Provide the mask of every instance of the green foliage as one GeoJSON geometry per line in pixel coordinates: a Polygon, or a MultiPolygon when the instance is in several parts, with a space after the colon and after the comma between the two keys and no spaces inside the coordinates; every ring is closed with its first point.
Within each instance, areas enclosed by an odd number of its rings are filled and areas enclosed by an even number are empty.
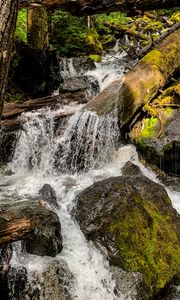
{"type": "Polygon", "coordinates": [[[15,36],[19,38],[22,41],[26,43],[27,41],[27,9],[21,9],[20,11],[19,9],[18,16],[16,26],[15,36]]]}
{"type": "Polygon", "coordinates": [[[63,11],[56,10],[52,17],[51,21],[53,25],[53,28],[51,36],[50,43],[52,44],[53,48],[57,49],[63,56],[72,56],[76,55],[76,56],[84,54],[87,52],[87,40],[88,30],[86,25],[85,18],[76,17],[66,12],[61,12],[63,11]]]}
{"type": "Polygon", "coordinates": [[[125,24],[129,22],[132,22],[132,20],[131,18],[126,16],[126,14],[119,12],[115,12],[108,14],[104,14],[96,15],[96,22],[98,23],[98,27],[99,27],[105,23],[106,22],[111,23],[115,25],[120,25],[125,24]]]}
{"type": "Polygon", "coordinates": [[[102,14],[91,17],[93,21],[94,25],[92,25],[90,29],[87,26],[87,17],[77,17],[73,16],[69,13],[56,10],[51,18],[52,25],[52,29],[50,41],[52,47],[56,49],[64,56],[94,55],[101,55],[103,50],[106,50],[110,46],[111,46],[115,43],[115,39],[108,26],[105,25],[105,22],[117,24],[123,24],[131,21],[131,18],[126,17],[126,15],[121,13],[102,14]]]}

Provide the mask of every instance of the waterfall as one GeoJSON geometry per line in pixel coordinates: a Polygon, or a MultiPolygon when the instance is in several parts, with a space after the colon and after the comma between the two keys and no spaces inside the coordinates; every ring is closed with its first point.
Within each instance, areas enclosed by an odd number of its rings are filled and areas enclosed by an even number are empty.
{"type": "MultiPolygon", "coordinates": [[[[24,122],[20,138],[17,144],[13,160],[11,166],[12,172],[27,171],[41,172],[43,174],[57,174],[63,172],[75,173],[80,170],[85,171],[91,170],[98,166],[102,166],[108,162],[115,149],[115,147],[118,141],[118,124],[116,112],[112,112],[109,116],[98,117],[95,112],[85,111],[77,109],[77,112],[71,117],[56,124],[55,117],[55,113],[43,109],[38,111],[37,113],[26,113],[22,115],[24,122]]],[[[61,110],[55,112],[60,112],[61,110]]]]}
{"type": "MultiPolygon", "coordinates": [[[[68,287],[72,300],[133,300],[128,293],[117,297],[114,292],[116,283],[112,280],[112,275],[109,269],[109,264],[100,251],[90,242],[86,240],[79,227],[72,217],[72,210],[76,207],[75,199],[76,195],[96,181],[105,179],[111,176],[121,176],[121,169],[127,161],[131,161],[139,166],[143,174],[152,180],[157,181],[154,174],[140,163],[135,149],[132,145],[124,146],[120,144],[116,110],[109,115],[102,117],[97,116],[95,112],[84,110],[82,106],[72,105],[61,107],[55,110],[48,108],[22,114],[23,126],[15,151],[13,160],[6,168],[12,171],[12,176],[2,175],[2,183],[0,187],[0,195],[2,200],[12,199],[17,200],[31,199],[37,195],[41,187],[48,182],[56,192],[59,208],[57,212],[62,226],[63,244],[63,250],[55,259],[65,262],[73,276],[73,285],[68,287]],[[63,111],[69,112],[76,111],[71,117],[56,118],[63,111]]],[[[30,283],[34,284],[36,278],[43,282],[41,274],[51,259],[46,257],[42,258],[22,252],[18,244],[11,263],[12,267],[18,268],[25,267],[30,283]]],[[[105,60],[93,71],[86,72],[98,78],[102,88],[117,76],[122,76],[125,67],[116,67],[116,60],[109,63],[105,60]]],[[[73,59],[68,64],[64,64],[64,73],[73,75],[76,73],[73,64],[73,59]]],[[[38,281],[34,287],[38,292],[38,300],[46,300],[43,295],[44,291],[38,281]]],[[[179,193],[168,191],[175,207],[179,209],[178,203],[179,193]]],[[[50,294],[49,299],[60,300],[50,294]]]]}

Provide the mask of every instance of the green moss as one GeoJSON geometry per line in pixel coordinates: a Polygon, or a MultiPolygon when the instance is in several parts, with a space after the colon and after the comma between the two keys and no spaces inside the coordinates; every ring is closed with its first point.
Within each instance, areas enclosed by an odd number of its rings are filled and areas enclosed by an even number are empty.
{"type": "Polygon", "coordinates": [[[93,61],[99,63],[97,62],[101,62],[101,56],[100,55],[92,54],[93,55],[89,55],[89,56],[93,61]]]}
{"type": "Polygon", "coordinates": [[[18,11],[18,16],[16,26],[15,36],[19,38],[22,41],[26,43],[27,41],[27,11],[26,9],[22,9],[18,11]]]}
{"type": "Polygon", "coordinates": [[[145,138],[150,138],[155,137],[157,132],[157,128],[158,118],[152,117],[145,119],[143,125],[144,127],[139,136],[140,139],[145,138]]]}
{"type": "Polygon", "coordinates": [[[102,45],[98,39],[99,35],[93,32],[94,31],[89,31],[86,37],[86,42],[88,46],[89,50],[92,53],[93,52],[97,54],[101,54],[103,49],[102,45]]]}
{"type": "MultiPolygon", "coordinates": [[[[139,207],[129,211],[127,214],[120,217],[109,226],[108,230],[115,235],[120,255],[120,259],[117,263],[127,271],[136,271],[144,273],[144,281],[145,289],[148,289],[150,297],[166,285],[174,276],[180,268],[180,256],[179,241],[174,225],[168,216],[160,213],[155,204],[147,201],[142,204],[143,200],[139,197],[135,196],[134,199],[139,207]]],[[[165,200],[169,203],[169,197],[165,200]]]]}
{"type": "Polygon", "coordinates": [[[179,68],[179,64],[180,54],[179,50],[180,44],[179,36],[179,32],[178,30],[165,39],[163,41],[158,48],[153,50],[146,55],[141,61],[152,67],[156,67],[158,71],[160,71],[163,76],[164,80],[167,80],[172,70],[175,70],[179,68]]]}
{"type": "Polygon", "coordinates": [[[148,63],[150,63],[152,65],[158,66],[160,65],[161,57],[162,55],[160,51],[156,49],[155,49],[150,52],[143,58],[142,59],[141,61],[148,63]]]}
{"type": "Polygon", "coordinates": [[[171,21],[176,22],[180,22],[180,11],[176,12],[175,12],[170,19],[171,21]]]}
{"type": "Polygon", "coordinates": [[[171,114],[172,116],[173,112],[173,108],[169,107],[165,107],[167,108],[164,108],[164,110],[167,114],[171,114]]]}

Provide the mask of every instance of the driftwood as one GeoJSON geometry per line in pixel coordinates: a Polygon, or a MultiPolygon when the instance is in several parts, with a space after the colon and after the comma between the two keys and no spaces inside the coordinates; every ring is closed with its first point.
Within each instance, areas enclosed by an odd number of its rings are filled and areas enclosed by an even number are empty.
{"type": "Polygon", "coordinates": [[[162,41],[155,49],[150,52],[137,63],[134,68],[125,75],[123,80],[117,80],[104,90],[86,105],[85,109],[95,110],[98,115],[104,115],[112,111],[116,106],[118,113],[120,128],[126,130],[139,110],[147,103],[151,101],[161,88],[163,88],[173,75],[177,71],[180,69],[180,42],[179,37],[180,33],[180,29],[178,29],[162,41]]]}
{"type": "MultiPolygon", "coordinates": [[[[14,242],[12,241],[24,240],[28,243],[34,243],[34,247],[37,247],[36,242],[37,244],[38,240],[43,244],[39,245],[41,248],[41,252],[45,251],[46,245],[48,241],[51,242],[49,245],[49,249],[47,249],[47,255],[51,255],[50,252],[53,254],[55,245],[52,244],[51,238],[55,239],[55,243],[57,243],[57,248],[56,252],[61,251],[62,247],[62,238],[60,232],[61,228],[58,216],[52,211],[46,208],[47,202],[41,200],[37,201],[24,201],[11,204],[1,204],[0,208],[1,212],[0,219],[0,247],[5,245],[14,242]]],[[[31,253],[36,251],[35,249],[31,253]]]]}
{"type": "MultiPolygon", "coordinates": [[[[27,101],[23,102],[18,102],[6,104],[4,106],[2,114],[2,120],[6,120],[10,118],[16,117],[22,113],[28,111],[29,111],[47,106],[51,107],[56,105],[57,104],[63,104],[61,105],[67,104],[71,102],[86,103],[87,101],[86,95],[84,91],[80,92],[72,93],[67,93],[61,94],[57,96],[50,96],[27,101]]],[[[3,123],[4,122],[0,123],[3,124],[3,123]]],[[[7,123],[9,122],[8,120],[7,123]]]]}

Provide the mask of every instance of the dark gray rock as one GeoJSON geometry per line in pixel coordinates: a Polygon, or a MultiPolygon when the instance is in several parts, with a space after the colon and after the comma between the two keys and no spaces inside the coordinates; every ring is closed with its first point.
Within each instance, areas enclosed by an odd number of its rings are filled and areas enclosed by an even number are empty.
{"type": "Polygon", "coordinates": [[[7,279],[7,284],[8,288],[7,292],[6,292],[8,296],[7,300],[42,300],[72,300],[71,293],[71,289],[73,289],[73,276],[69,270],[66,263],[62,260],[53,260],[43,267],[43,271],[34,270],[28,273],[25,267],[13,267],[8,274],[7,279]]]}
{"type": "Polygon", "coordinates": [[[89,99],[93,98],[96,94],[100,92],[100,89],[98,81],[92,76],[87,76],[83,75],[85,76],[75,77],[69,78],[64,80],[63,84],[60,85],[60,92],[68,92],[73,93],[81,91],[86,91],[88,99],[89,99]]]}
{"type": "Polygon", "coordinates": [[[178,261],[179,253],[180,216],[173,208],[170,200],[163,186],[153,182],[142,175],[136,176],[114,177],[101,181],[95,183],[83,191],[76,197],[77,205],[75,216],[80,225],[81,229],[87,238],[94,241],[106,249],[105,253],[111,264],[127,271],[136,272],[140,272],[143,276],[143,283],[141,287],[141,293],[143,300],[150,299],[159,293],[159,291],[172,281],[180,269],[178,261]],[[170,254],[171,260],[166,259],[170,254]]]}
{"type": "MultiPolygon", "coordinates": [[[[55,256],[62,251],[63,246],[62,245],[61,225],[58,217],[54,212],[48,213],[44,211],[45,212],[40,215],[37,216],[44,219],[41,225],[36,227],[34,230],[33,234],[30,238],[26,239],[26,248],[27,252],[33,254],[41,256],[50,256],[54,257],[55,256]]],[[[48,211],[47,208],[46,211],[48,211]]]]}
{"type": "Polygon", "coordinates": [[[44,184],[42,188],[40,189],[39,194],[41,197],[42,195],[43,200],[47,201],[49,204],[57,209],[59,208],[59,203],[58,205],[56,194],[54,189],[48,184],[44,184]]]}
{"type": "Polygon", "coordinates": [[[127,176],[133,176],[142,175],[140,168],[136,165],[135,165],[130,161],[126,162],[126,163],[122,169],[122,175],[127,176]]]}
{"type": "Polygon", "coordinates": [[[6,132],[8,131],[4,128],[0,128],[0,166],[4,166],[5,165],[12,160],[16,144],[17,141],[19,136],[18,133],[12,132],[6,132]]]}
{"type": "Polygon", "coordinates": [[[143,278],[142,274],[141,274],[137,272],[127,272],[119,268],[111,266],[110,270],[112,274],[112,278],[115,282],[115,287],[114,291],[116,296],[120,298],[121,298],[123,294],[123,299],[128,300],[128,299],[135,300],[141,300],[141,293],[140,291],[143,278]]]}

